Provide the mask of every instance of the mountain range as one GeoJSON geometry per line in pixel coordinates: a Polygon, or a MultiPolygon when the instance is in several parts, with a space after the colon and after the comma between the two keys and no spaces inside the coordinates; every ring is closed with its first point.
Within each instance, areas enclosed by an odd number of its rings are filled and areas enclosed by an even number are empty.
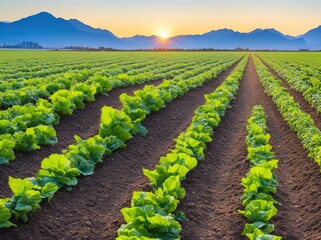
{"type": "Polygon", "coordinates": [[[138,35],[126,38],[119,38],[110,31],[89,26],[76,19],[66,20],[62,18],[57,18],[51,14],[46,12],[42,12],[35,15],[31,16],[12,22],[0,22],[0,45],[12,45],[27,41],[37,42],[45,48],[62,48],[71,46],[78,47],[90,47],[94,48],[103,47],[108,47],[118,49],[148,49],[161,48],[200,49],[205,48],[224,49],[247,48],[253,50],[263,49],[274,50],[297,50],[302,49],[321,50],[321,26],[311,30],[304,34],[297,36],[286,35],[274,29],[256,29],[248,33],[244,33],[228,29],[224,29],[214,30],[200,35],[182,35],[173,37],[163,40],[157,36],[148,36],[138,35]]]}

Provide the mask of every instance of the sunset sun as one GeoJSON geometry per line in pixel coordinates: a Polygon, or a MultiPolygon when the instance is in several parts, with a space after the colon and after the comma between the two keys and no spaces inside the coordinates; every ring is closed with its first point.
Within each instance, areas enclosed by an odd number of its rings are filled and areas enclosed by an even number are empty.
{"type": "Polygon", "coordinates": [[[170,33],[168,31],[164,30],[160,31],[157,33],[157,36],[163,39],[166,39],[170,37],[170,33]]]}

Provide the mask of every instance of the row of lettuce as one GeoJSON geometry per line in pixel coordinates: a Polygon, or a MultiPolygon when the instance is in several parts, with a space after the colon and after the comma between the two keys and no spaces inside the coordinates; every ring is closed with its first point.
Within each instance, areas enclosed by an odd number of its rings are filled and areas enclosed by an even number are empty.
{"type": "MultiPolygon", "coordinates": [[[[171,57],[156,55],[152,58],[147,57],[143,58],[138,58],[134,55],[122,56],[113,57],[98,61],[94,59],[91,59],[90,63],[85,64],[73,65],[66,71],[60,71],[61,67],[58,67],[58,73],[53,72],[45,77],[25,78],[11,78],[3,80],[0,79],[0,106],[3,108],[9,107],[15,104],[21,105],[34,101],[40,97],[44,98],[45,97],[49,98],[54,92],[60,89],[69,89],[72,83],[83,82],[91,76],[97,74],[111,78],[124,78],[135,75],[147,73],[151,70],[156,71],[156,72],[152,74],[164,74],[164,72],[158,72],[155,70],[177,64],[184,64],[211,60],[216,61],[218,60],[218,55],[204,55],[206,54],[190,59],[182,55],[171,57]]],[[[226,57],[230,57],[234,54],[223,56],[226,57]]]]}
{"type": "Polygon", "coordinates": [[[225,111],[230,105],[230,103],[234,98],[239,86],[239,82],[243,75],[244,70],[247,63],[248,57],[245,57],[237,66],[230,76],[212,93],[205,95],[206,102],[196,110],[190,126],[175,139],[176,145],[166,156],[160,158],[160,162],[154,170],[143,169],[144,175],[150,180],[152,191],[148,192],[138,191],[133,193],[131,203],[131,207],[126,207],[121,210],[126,224],[122,225],[118,232],[118,239],[129,239],[133,240],[137,239],[180,239],[181,226],[179,222],[185,219],[185,215],[181,212],[175,212],[180,200],[185,197],[185,189],[181,186],[181,182],[185,179],[188,172],[197,166],[198,162],[204,158],[204,152],[207,143],[211,142],[214,128],[218,126],[225,111]]]}
{"type": "MultiPolygon", "coordinates": [[[[27,93],[31,92],[35,89],[39,89],[39,95],[50,96],[48,95],[53,94],[55,89],[68,89],[74,83],[80,82],[86,80],[89,76],[93,76],[95,72],[100,74],[100,75],[108,77],[117,75],[118,74],[130,72],[131,70],[127,71],[127,68],[134,70],[140,67],[144,68],[144,67],[148,66],[148,61],[144,61],[136,63],[132,61],[125,61],[119,65],[115,62],[113,65],[111,61],[107,61],[102,63],[95,63],[94,61],[90,67],[86,68],[81,64],[70,70],[57,73],[53,73],[45,77],[27,78],[28,79],[22,78],[2,80],[0,83],[0,89],[2,102],[0,106],[5,107],[11,106],[9,101],[12,94],[16,94],[19,95],[19,90],[22,90],[27,93]]],[[[38,96],[34,94],[27,98],[28,97],[23,95],[19,98],[11,99],[14,100],[21,105],[27,103],[33,96],[33,100],[38,96]]],[[[152,65],[157,64],[156,60],[155,62],[151,62],[152,65]]]]}
{"type": "Polygon", "coordinates": [[[272,99],[276,105],[279,111],[289,126],[297,135],[305,149],[307,149],[310,157],[321,167],[321,131],[316,127],[314,122],[310,115],[305,112],[300,108],[299,104],[295,102],[292,96],[287,92],[286,88],[282,87],[281,81],[276,79],[268,70],[261,61],[261,60],[256,57],[254,59],[256,69],[258,73],[261,82],[264,87],[266,92],[272,99]]]}
{"type": "Polygon", "coordinates": [[[145,76],[151,74],[160,74],[161,72],[157,70],[174,65],[174,62],[168,62],[164,61],[145,61],[140,63],[128,62],[126,66],[126,61],[122,62],[123,65],[117,67],[111,64],[104,67],[100,66],[87,69],[75,70],[66,73],[49,75],[48,77],[42,78],[29,79],[22,81],[19,79],[8,81],[8,80],[0,82],[0,103],[0,107],[7,108],[16,105],[23,105],[37,101],[40,98],[48,99],[56,92],[60,90],[68,90],[76,84],[81,83],[86,83],[89,78],[98,75],[106,78],[110,81],[120,81],[131,80],[132,78],[145,76]],[[131,71],[125,71],[128,67],[130,67],[131,71]],[[155,71],[151,73],[150,71],[155,71]]]}
{"type": "MultiPolygon", "coordinates": [[[[2,75],[0,71],[1,90],[4,90],[4,87],[8,87],[10,89],[17,89],[26,86],[31,85],[30,81],[36,81],[34,80],[44,79],[45,82],[48,76],[52,76],[59,77],[63,74],[70,73],[76,73],[80,72],[85,69],[89,70],[94,69],[112,68],[122,68],[122,63],[128,64],[129,66],[134,65],[134,61],[129,59],[125,59],[124,58],[122,62],[121,59],[113,58],[103,59],[100,58],[96,59],[92,59],[88,62],[84,61],[84,59],[79,59],[75,61],[69,60],[64,61],[58,60],[54,63],[50,63],[49,61],[39,64],[39,61],[35,60],[26,62],[22,64],[12,63],[10,64],[11,68],[10,70],[4,68],[6,67],[2,64],[3,70],[8,74],[3,74],[2,75]],[[19,85],[14,85],[19,82],[19,85]]],[[[144,62],[144,59],[135,63],[140,63],[144,62]]]]}
{"type": "MultiPolygon", "coordinates": [[[[62,73],[65,73],[69,71],[78,70],[88,68],[88,69],[94,66],[104,66],[115,63],[120,62],[121,59],[115,57],[111,57],[107,58],[102,56],[94,58],[83,58],[61,57],[57,56],[55,57],[48,55],[48,57],[43,58],[38,58],[33,54],[33,58],[28,56],[28,58],[23,60],[19,58],[19,62],[14,56],[11,56],[11,61],[2,62],[0,61],[1,66],[0,73],[0,81],[4,80],[7,81],[13,81],[17,79],[24,81],[28,79],[39,78],[43,78],[50,75],[62,73]]],[[[124,59],[125,61],[128,59],[124,59]]]]}
{"type": "Polygon", "coordinates": [[[283,237],[271,235],[274,229],[274,224],[270,223],[270,221],[277,213],[277,209],[274,205],[278,202],[273,198],[272,194],[276,193],[278,183],[274,171],[278,166],[278,161],[272,151],[272,147],[269,143],[270,138],[267,127],[266,122],[267,117],[262,106],[254,106],[251,117],[248,121],[247,127],[248,133],[246,139],[248,154],[248,159],[250,162],[251,167],[246,177],[242,179],[242,184],[244,188],[244,193],[241,199],[244,210],[240,210],[238,211],[252,222],[245,225],[242,235],[246,236],[251,240],[263,239],[276,240],[281,240],[283,237]]]}
{"type": "Polygon", "coordinates": [[[302,94],[305,100],[310,103],[313,108],[315,108],[318,113],[321,113],[321,75],[319,69],[315,69],[310,64],[306,65],[301,63],[297,63],[293,61],[287,61],[281,60],[276,57],[265,57],[265,55],[262,55],[262,59],[275,71],[284,79],[290,84],[290,86],[302,94]]]}
{"type": "Polygon", "coordinates": [[[144,66],[146,62],[155,63],[168,61],[166,62],[177,61],[182,62],[185,60],[180,58],[170,59],[158,56],[135,56],[135,54],[106,54],[94,55],[94,54],[82,56],[78,53],[74,54],[69,54],[64,58],[63,54],[54,56],[46,53],[44,59],[36,58],[36,56],[30,56],[26,59],[18,61],[14,61],[15,59],[13,55],[11,61],[0,62],[1,67],[0,72],[0,89],[3,89],[2,84],[7,83],[24,82],[22,84],[26,86],[31,84],[28,80],[34,81],[32,80],[44,79],[45,81],[48,76],[53,76],[57,77],[67,73],[77,73],[83,70],[88,70],[90,71],[94,69],[97,71],[107,70],[105,68],[114,69],[118,72],[122,69],[123,74],[131,70],[138,69],[140,65],[144,66]]]}
{"type": "MultiPolygon", "coordinates": [[[[164,61],[171,62],[186,62],[192,59],[200,59],[206,57],[211,57],[221,53],[173,53],[166,54],[151,52],[92,52],[61,52],[57,53],[51,52],[20,52],[20,54],[16,54],[15,52],[7,52],[0,55],[0,81],[5,80],[6,82],[15,81],[15,79],[19,79],[21,81],[37,78],[43,78],[52,75],[76,71],[84,69],[91,69],[94,67],[100,67],[103,69],[107,66],[124,69],[124,73],[128,71],[126,68],[130,68],[138,64],[148,61],[149,62],[160,62],[164,61]],[[187,55],[191,56],[190,59],[187,55]]],[[[233,54],[231,53],[225,53],[224,56],[233,54]]]]}
{"type": "MultiPolygon", "coordinates": [[[[18,151],[32,151],[40,148],[40,145],[53,144],[57,142],[56,132],[52,125],[58,124],[60,115],[69,115],[76,109],[83,109],[86,102],[95,101],[95,94],[105,94],[112,89],[120,87],[142,83],[155,80],[162,76],[153,72],[148,72],[145,77],[138,75],[133,76],[133,78],[122,78],[115,81],[99,75],[95,75],[91,77],[84,83],[77,83],[68,90],[59,90],[51,96],[51,102],[44,99],[39,99],[35,105],[31,104],[9,108],[0,112],[0,164],[6,164],[15,158],[14,149],[18,151]]],[[[214,62],[206,61],[199,63],[178,64],[162,68],[162,72],[169,78],[180,79],[186,79],[190,77],[195,76],[210,69],[214,66],[233,60],[228,59],[226,60],[214,62]],[[205,62],[208,65],[202,67],[205,62]]]]}
{"type": "MultiPolygon", "coordinates": [[[[183,95],[190,90],[202,86],[205,82],[214,78],[220,73],[234,64],[238,59],[215,66],[210,70],[184,80],[180,78],[171,81],[167,80],[158,86],[147,86],[143,89],[134,92],[134,96],[129,96],[123,93],[120,98],[123,105],[123,109],[119,110],[107,106],[102,109],[101,121],[99,133],[95,136],[85,140],[76,137],[76,144],[71,145],[61,154],[53,154],[43,160],[41,164],[41,169],[36,173],[35,177],[22,179],[9,177],[9,184],[14,196],[0,200],[0,228],[16,226],[11,222],[13,215],[17,221],[18,219],[27,221],[27,216],[29,212],[34,211],[40,207],[40,202],[46,199],[50,200],[54,195],[57,190],[64,188],[70,191],[77,183],[77,178],[81,175],[85,176],[93,174],[96,164],[102,161],[103,157],[109,155],[112,151],[125,146],[125,142],[129,140],[133,135],[138,134],[144,135],[148,132],[141,124],[142,120],[150,113],[163,108],[174,99],[183,95]]],[[[220,95],[224,94],[230,96],[228,90],[222,89],[220,95]]],[[[199,121],[207,121],[205,118],[199,121]]],[[[235,84],[230,86],[238,87],[235,84]]]]}

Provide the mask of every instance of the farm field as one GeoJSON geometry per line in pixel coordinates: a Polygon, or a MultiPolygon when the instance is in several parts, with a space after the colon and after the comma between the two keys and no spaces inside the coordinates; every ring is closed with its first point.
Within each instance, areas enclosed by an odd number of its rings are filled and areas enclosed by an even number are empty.
{"type": "Polygon", "coordinates": [[[321,53],[267,52],[90,52],[64,51],[0,51],[0,239],[181,239],[185,240],[206,239],[284,239],[288,240],[321,239],[321,53]]]}

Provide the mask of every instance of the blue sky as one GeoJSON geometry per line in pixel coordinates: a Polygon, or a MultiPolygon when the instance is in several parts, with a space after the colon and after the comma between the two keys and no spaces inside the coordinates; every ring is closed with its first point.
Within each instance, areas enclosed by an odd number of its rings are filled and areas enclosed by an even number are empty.
{"type": "Polygon", "coordinates": [[[172,35],[195,33],[203,33],[214,29],[223,28],[230,28],[240,31],[248,31],[258,28],[275,28],[285,33],[295,35],[301,34],[315,27],[321,25],[321,0],[271,0],[267,1],[253,0],[226,0],[222,1],[210,0],[120,0],[113,1],[105,0],[1,0],[0,20],[7,21],[11,21],[43,11],[47,11],[58,17],[68,18],[76,18],[92,26],[108,29],[119,36],[129,36],[137,34],[142,34],[146,35],[157,34],[161,32],[167,32],[172,35]]]}

